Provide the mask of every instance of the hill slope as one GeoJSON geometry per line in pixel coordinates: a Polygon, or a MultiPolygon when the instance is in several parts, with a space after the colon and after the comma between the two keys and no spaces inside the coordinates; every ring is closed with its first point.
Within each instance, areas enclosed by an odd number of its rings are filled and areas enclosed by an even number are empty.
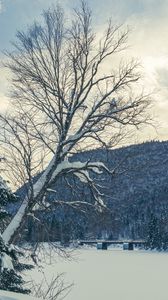
{"type": "MultiPolygon", "coordinates": [[[[147,232],[150,221],[155,216],[160,219],[164,219],[164,227],[167,228],[168,202],[168,142],[149,142],[141,144],[125,147],[113,150],[108,150],[100,149],[79,153],[73,156],[71,160],[87,161],[85,160],[101,161],[105,163],[110,170],[115,169],[115,174],[112,176],[104,172],[101,177],[94,179],[102,186],[102,191],[106,196],[107,205],[111,210],[111,215],[101,216],[89,214],[87,218],[81,213],[67,209],[59,209],[48,215],[44,214],[43,218],[47,220],[48,228],[52,233],[54,239],[60,239],[61,234],[67,233],[72,238],[88,235],[93,236],[99,236],[103,234],[111,235],[111,237],[118,238],[119,236],[133,238],[144,238],[147,232]],[[56,237],[55,232],[61,232],[56,237]]],[[[54,188],[58,192],[53,196],[60,200],[63,196],[68,202],[69,199],[78,200],[80,196],[89,199],[91,195],[88,189],[82,186],[78,180],[69,178],[69,181],[74,188],[70,188],[63,177],[54,188]]],[[[27,239],[36,239],[35,231],[32,228],[32,222],[29,227],[27,239]]],[[[40,239],[45,239],[44,234],[40,239]]],[[[48,197],[52,200],[52,194],[48,197]]],[[[41,225],[39,229],[41,233],[41,225]]]]}

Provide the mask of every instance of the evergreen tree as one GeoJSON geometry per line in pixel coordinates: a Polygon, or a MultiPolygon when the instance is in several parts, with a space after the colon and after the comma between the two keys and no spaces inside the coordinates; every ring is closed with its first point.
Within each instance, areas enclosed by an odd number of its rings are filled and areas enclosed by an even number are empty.
{"type": "Polygon", "coordinates": [[[10,217],[9,206],[9,204],[14,203],[16,203],[18,201],[18,197],[17,197],[13,194],[9,188],[6,183],[0,175],[0,230],[4,229],[3,228],[7,223],[10,217]]]}
{"type": "Polygon", "coordinates": [[[162,215],[158,217],[153,214],[151,214],[147,229],[147,247],[151,249],[163,250],[167,250],[168,248],[168,233],[166,229],[167,228],[166,224],[167,222],[167,218],[166,218],[162,215]]]}
{"type": "MultiPolygon", "coordinates": [[[[30,269],[34,266],[22,263],[19,261],[19,257],[24,254],[15,246],[5,244],[1,235],[0,237],[0,289],[27,294],[27,293],[31,293],[29,289],[24,288],[24,281],[20,273],[25,269],[30,269]]],[[[9,205],[18,201],[18,197],[14,194],[11,191],[4,180],[0,176],[0,228],[4,227],[10,219],[10,212],[9,205]]]]}

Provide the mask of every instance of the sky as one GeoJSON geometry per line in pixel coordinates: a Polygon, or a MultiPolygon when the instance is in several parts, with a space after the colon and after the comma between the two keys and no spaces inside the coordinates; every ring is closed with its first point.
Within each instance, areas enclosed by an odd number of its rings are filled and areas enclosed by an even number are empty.
{"type": "MultiPolygon", "coordinates": [[[[131,30],[129,41],[130,46],[128,55],[131,57],[136,57],[140,60],[143,67],[144,77],[143,83],[147,91],[153,91],[153,106],[151,113],[154,119],[155,129],[151,126],[144,127],[144,129],[134,135],[134,142],[154,139],[159,140],[167,140],[168,138],[168,51],[168,0],[87,0],[93,12],[93,21],[97,31],[101,31],[109,17],[113,18],[114,22],[123,23],[130,26],[131,30]]],[[[54,0],[0,0],[0,60],[4,61],[3,50],[10,50],[11,46],[10,42],[15,39],[16,30],[25,30],[35,19],[40,21],[42,11],[57,2],[54,0]]],[[[8,76],[7,71],[0,67],[0,109],[4,109],[6,106],[10,84],[7,80],[8,76]]],[[[68,14],[71,9],[80,3],[76,0],[60,0],[59,3],[63,6],[68,14]]]]}

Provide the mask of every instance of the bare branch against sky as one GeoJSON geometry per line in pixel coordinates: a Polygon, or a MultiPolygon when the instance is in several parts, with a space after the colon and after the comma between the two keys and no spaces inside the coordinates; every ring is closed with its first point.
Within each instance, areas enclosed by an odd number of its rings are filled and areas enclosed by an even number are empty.
{"type": "MultiPolygon", "coordinates": [[[[1,147],[7,159],[6,170],[10,170],[9,174],[13,174],[18,185],[27,183],[27,193],[17,213],[3,234],[3,238],[7,242],[13,239],[28,213],[33,213],[34,207],[41,205],[47,210],[50,205],[44,201],[48,192],[61,176],[73,175],[79,178],[81,182],[90,188],[92,195],[88,205],[104,208],[103,196],[91,175],[109,171],[103,163],[99,161],[94,162],[90,161],[71,161],[71,154],[77,151],[81,151],[87,144],[87,149],[98,147],[110,147],[122,137],[122,129],[133,127],[138,128],[149,121],[148,109],[150,102],[150,96],[144,94],[140,84],[141,74],[139,64],[135,58],[127,60],[124,56],[127,45],[129,31],[127,27],[119,25],[109,20],[102,35],[97,36],[92,23],[92,12],[86,3],[82,1],[79,8],[74,10],[71,22],[67,22],[62,8],[58,5],[43,12],[43,23],[36,22],[25,31],[18,31],[12,51],[7,51],[5,65],[12,72],[12,96],[11,102],[12,109],[0,115],[1,135],[1,147]],[[110,59],[110,69],[104,73],[104,63],[110,59]],[[34,183],[34,176],[39,173],[39,178],[34,183]]],[[[57,199],[56,204],[63,204],[65,199],[57,199]]],[[[84,199],[75,204],[84,204],[84,199]]]]}
{"type": "MultiPolygon", "coordinates": [[[[148,139],[167,139],[168,135],[167,116],[168,105],[167,101],[168,95],[168,88],[167,84],[168,78],[168,53],[167,26],[168,9],[167,0],[160,1],[152,0],[145,0],[135,1],[131,0],[125,1],[108,0],[104,1],[96,0],[90,0],[89,4],[95,13],[93,20],[98,32],[101,34],[106,20],[111,16],[120,23],[124,22],[130,26],[132,31],[129,40],[131,47],[125,55],[130,56],[138,57],[144,69],[144,85],[146,89],[155,91],[154,103],[152,112],[158,121],[157,127],[157,131],[149,127],[140,132],[140,134],[134,133],[134,137],[130,142],[136,142],[148,139]]],[[[47,8],[52,3],[56,3],[56,0],[43,0],[33,1],[6,0],[1,2],[2,6],[0,17],[0,51],[6,49],[10,50],[10,41],[14,39],[16,30],[21,29],[26,29],[27,25],[32,23],[33,19],[41,20],[41,16],[40,11],[47,8]]],[[[0,69],[0,88],[1,110],[6,107],[8,92],[7,78],[11,76],[2,69],[0,69]]],[[[74,0],[73,1],[66,0],[62,3],[70,17],[69,11],[73,6],[77,6],[78,2],[74,0]]],[[[2,52],[1,54],[1,60],[4,59],[2,52]]],[[[110,59],[106,65],[107,67],[110,63],[110,59]]]]}

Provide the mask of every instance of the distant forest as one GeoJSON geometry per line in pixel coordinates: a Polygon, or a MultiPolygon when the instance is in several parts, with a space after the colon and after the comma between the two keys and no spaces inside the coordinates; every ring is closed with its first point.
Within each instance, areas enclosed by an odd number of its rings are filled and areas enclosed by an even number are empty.
{"type": "MultiPolygon", "coordinates": [[[[28,217],[27,225],[24,232],[25,239],[29,241],[42,240],[59,240],[66,242],[73,239],[88,238],[108,238],[112,239],[123,238],[131,238],[136,239],[143,238],[147,239],[150,234],[167,237],[168,227],[168,141],[162,142],[153,141],[135,145],[133,145],[112,150],[98,149],[84,152],[76,154],[69,159],[83,161],[90,160],[104,162],[110,170],[114,170],[114,174],[103,173],[96,178],[96,182],[101,186],[101,190],[104,194],[106,203],[108,210],[101,213],[92,211],[92,208],[86,207],[79,211],[70,207],[56,207],[54,212],[44,213],[41,211],[36,213],[37,219],[43,220],[40,222],[28,217]]],[[[55,199],[61,199],[61,195],[64,194],[64,199],[69,200],[80,200],[82,198],[88,201],[92,196],[88,188],[83,185],[76,176],[73,178],[61,178],[58,184],[52,188],[57,192],[51,193],[46,201],[52,201],[55,199]]],[[[19,196],[25,193],[25,186],[18,191],[19,196]]]]}

